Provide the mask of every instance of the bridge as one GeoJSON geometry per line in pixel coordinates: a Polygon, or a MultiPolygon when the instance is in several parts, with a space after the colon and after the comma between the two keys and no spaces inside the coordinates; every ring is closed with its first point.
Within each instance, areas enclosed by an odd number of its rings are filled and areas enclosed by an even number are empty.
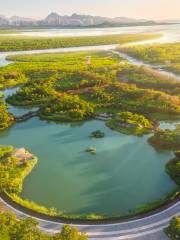
{"type": "Polygon", "coordinates": [[[20,122],[25,121],[29,119],[38,115],[39,111],[40,110],[36,111],[31,111],[25,114],[20,116],[16,116],[15,118],[16,122],[20,122]]]}

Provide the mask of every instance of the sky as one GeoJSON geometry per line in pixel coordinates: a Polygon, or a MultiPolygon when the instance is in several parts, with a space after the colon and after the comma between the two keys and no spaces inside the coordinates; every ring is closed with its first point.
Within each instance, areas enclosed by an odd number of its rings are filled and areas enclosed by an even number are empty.
{"type": "Polygon", "coordinates": [[[47,16],[51,12],[56,12],[62,15],[69,15],[73,13],[86,14],[97,15],[101,16],[114,17],[123,17],[121,16],[136,18],[141,18],[157,20],[168,19],[180,19],[180,0],[27,0],[0,0],[0,15],[12,16],[15,15],[34,18],[41,19],[47,16]]]}

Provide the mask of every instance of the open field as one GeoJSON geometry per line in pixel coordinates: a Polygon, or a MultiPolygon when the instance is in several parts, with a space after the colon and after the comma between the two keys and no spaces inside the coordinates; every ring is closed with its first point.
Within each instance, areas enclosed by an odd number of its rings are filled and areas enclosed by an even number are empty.
{"type": "Polygon", "coordinates": [[[48,38],[36,37],[12,36],[0,36],[0,51],[12,51],[29,50],[42,49],[63,48],[69,47],[86,46],[102,45],[115,44],[121,44],[139,41],[154,39],[161,37],[161,35],[159,34],[126,34],[122,35],[114,35],[100,36],[78,37],[57,37],[53,38],[47,37],[48,38]]]}
{"type": "Polygon", "coordinates": [[[146,45],[136,46],[124,48],[120,48],[121,51],[146,62],[162,66],[162,68],[166,69],[173,72],[180,74],[180,43],[173,43],[169,44],[162,44],[146,45]]]}

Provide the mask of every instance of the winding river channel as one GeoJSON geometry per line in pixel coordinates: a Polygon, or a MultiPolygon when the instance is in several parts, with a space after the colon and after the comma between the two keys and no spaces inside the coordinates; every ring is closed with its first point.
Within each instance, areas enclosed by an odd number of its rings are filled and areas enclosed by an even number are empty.
{"type": "MultiPolygon", "coordinates": [[[[175,189],[176,185],[174,183],[165,172],[165,165],[168,160],[172,158],[173,153],[165,151],[161,152],[157,151],[148,144],[147,140],[149,136],[139,137],[125,135],[111,130],[105,126],[104,122],[94,120],[76,124],[57,124],[52,122],[42,121],[36,117],[27,121],[15,124],[12,128],[0,133],[0,144],[8,145],[12,145],[16,147],[25,147],[37,156],[39,160],[37,165],[29,176],[25,180],[22,195],[23,197],[48,207],[54,207],[69,213],[95,213],[111,215],[117,215],[126,214],[131,210],[165,197],[170,192],[175,189]],[[90,133],[95,130],[102,130],[105,134],[105,139],[93,139],[89,138],[90,133]],[[94,146],[97,150],[97,155],[90,155],[84,151],[88,146],[94,146]]],[[[4,53],[0,53],[0,66],[4,66],[11,63],[5,59],[8,54],[59,52],[63,52],[98,49],[105,50],[115,50],[116,45],[108,46],[82,47],[77,48],[55,49],[4,53]]],[[[9,111],[16,115],[21,115],[30,109],[15,107],[9,105],[9,111]]],[[[18,90],[17,88],[5,90],[4,92],[5,98],[18,90]]],[[[175,124],[165,123],[161,123],[161,128],[173,128],[175,124]]],[[[133,64],[137,64],[136,60],[131,59],[133,64]]]]}

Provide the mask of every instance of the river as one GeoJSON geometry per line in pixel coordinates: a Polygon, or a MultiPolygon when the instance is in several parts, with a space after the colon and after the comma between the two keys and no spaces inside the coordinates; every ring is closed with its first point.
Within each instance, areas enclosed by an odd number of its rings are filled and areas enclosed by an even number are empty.
{"type": "Polygon", "coordinates": [[[124,27],[101,28],[70,29],[39,29],[33,30],[35,29],[22,30],[20,33],[16,34],[5,34],[8,35],[28,36],[35,37],[69,37],[92,36],[111,35],[122,34],[126,34],[147,33],[161,33],[165,36],[161,39],[161,42],[166,42],[170,41],[172,42],[176,41],[180,41],[180,24],[172,24],[168,25],[164,25],[148,26],[124,27]]]}

